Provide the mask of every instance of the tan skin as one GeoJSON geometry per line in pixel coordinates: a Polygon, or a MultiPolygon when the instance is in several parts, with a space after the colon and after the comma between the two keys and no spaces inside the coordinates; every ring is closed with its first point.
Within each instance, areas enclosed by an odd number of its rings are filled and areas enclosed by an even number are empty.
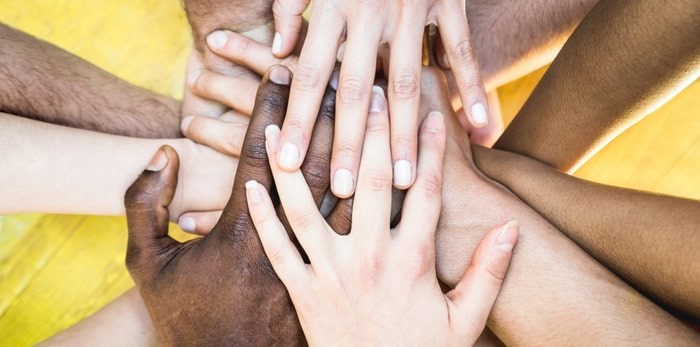
{"type": "Polygon", "coordinates": [[[0,44],[3,48],[3,52],[0,56],[0,112],[11,114],[61,125],[113,134],[147,138],[172,138],[181,137],[179,126],[179,103],[172,99],[132,85],[85,61],[47,42],[42,41],[0,23],[0,44]]]}
{"type": "Polygon", "coordinates": [[[601,0],[574,32],[521,110],[494,147],[535,158],[563,171],[572,171],[620,133],[641,119],[700,76],[700,2],[692,0],[652,1],[619,1],[601,0]]]}

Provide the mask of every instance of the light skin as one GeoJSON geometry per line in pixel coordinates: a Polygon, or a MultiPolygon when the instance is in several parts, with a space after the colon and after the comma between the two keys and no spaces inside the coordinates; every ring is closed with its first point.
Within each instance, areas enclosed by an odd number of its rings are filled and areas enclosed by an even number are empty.
{"type": "Polygon", "coordinates": [[[700,202],[692,200],[659,195],[602,185],[572,177],[533,159],[513,153],[474,147],[475,160],[481,171],[507,187],[561,230],[590,254],[636,287],[679,312],[697,321],[700,317],[700,282],[700,257],[695,246],[700,244],[700,234],[697,229],[700,224],[700,202]]]}
{"type": "Polygon", "coordinates": [[[179,128],[179,103],[172,99],[132,85],[69,53],[47,42],[38,39],[0,23],[0,44],[3,48],[3,53],[0,57],[0,112],[56,124],[106,133],[135,137],[154,138],[173,138],[182,137],[179,128]]]}
{"type": "Polygon", "coordinates": [[[605,1],[598,4],[575,31],[517,116],[495,145],[496,148],[518,153],[537,159],[563,171],[572,172],[617,135],[647,115],[700,76],[700,3],[692,0],[656,1],[605,1]],[[570,136],[573,130],[577,136],[570,136]]]}
{"type": "Polygon", "coordinates": [[[226,203],[226,197],[219,192],[230,190],[233,184],[232,174],[238,163],[237,158],[225,155],[210,148],[185,139],[160,140],[131,138],[60,126],[0,113],[0,136],[7,145],[2,152],[5,164],[0,167],[0,180],[3,184],[0,196],[0,211],[5,214],[33,212],[102,215],[124,215],[123,194],[161,144],[168,144],[177,150],[181,157],[180,176],[183,183],[175,193],[175,199],[170,211],[174,219],[186,212],[192,212],[191,216],[204,218],[209,213],[217,214],[226,203]]]}
{"type": "Polygon", "coordinates": [[[441,207],[441,182],[445,135],[444,121],[440,112],[428,116],[421,129],[417,180],[404,199],[403,221],[393,229],[389,228],[392,197],[390,130],[386,102],[382,92],[373,91],[372,97],[375,107],[370,109],[364,144],[365,154],[360,165],[358,186],[353,209],[353,225],[349,235],[339,236],[316,210],[312,196],[300,171],[286,172],[281,169],[274,153],[281,132],[274,124],[266,129],[267,147],[276,186],[292,228],[309,258],[310,264],[306,264],[288,237],[284,227],[277,217],[269,196],[262,185],[253,180],[246,183],[248,204],[252,218],[268,257],[290,294],[308,342],[313,345],[473,345],[481,333],[506,273],[513,248],[518,236],[517,224],[511,223],[489,232],[476,251],[472,264],[454,290],[443,295],[435,273],[435,231],[441,207]]]}

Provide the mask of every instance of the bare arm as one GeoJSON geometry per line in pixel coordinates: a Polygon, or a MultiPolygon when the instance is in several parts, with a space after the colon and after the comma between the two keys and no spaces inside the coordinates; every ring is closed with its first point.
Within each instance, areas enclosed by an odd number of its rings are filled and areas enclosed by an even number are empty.
{"type": "Polygon", "coordinates": [[[700,202],[602,185],[569,176],[533,159],[508,152],[474,147],[475,160],[482,172],[503,184],[585,249],[590,254],[641,290],[652,295],[660,301],[696,319],[700,318],[700,254],[696,251],[700,242],[700,202]]]}
{"type": "Polygon", "coordinates": [[[3,48],[0,58],[0,111],[51,123],[115,134],[138,137],[157,138],[173,138],[181,136],[179,128],[179,104],[171,99],[129,84],[85,61],[47,42],[40,40],[0,23],[0,44],[3,48]]]}
{"type": "Polygon", "coordinates": [[[86,319],[40,344],[45,347],[54,346],[124,346],[139,347],[158,346],[156,333],[149,315],[138,290],[132,288],[102,309],[86,319]]]}
{"type": "Polygon", "coordinates": [[[185,182],[176,194],[177,206],[170,210],[178,217],[184,211],[222,210],[233,182],[231,175],[237,164],[236,158],[226,156],[206,147],[197,145],[186,139],[160,140],[130,138],[53,125],[0,113],[0,157],[3,163],[0,167],[0,212],[6,214],[29,212],[110,215],[124,215],[123,195],[130,184],[142,171],[153,155],[161,145],[168,144],[176,148],[182,159],[180,175],[185,182]]]}
{"type": "Polygon", "coordinates": [[[523,108],[494,147],[519,153],[538,159],[563,171],[570,171],[575,169],[614,137],[638,121],[700,76],[700,2],[689,0],[657,1],[614,1],[602,0],[589,14],[572,35],[523,108]]]}
{"type": "MultiPolygon", "coordinates": [[[[483,236],[481,230],[515,219],[520,225],[521,236],[513,257],[509,273],[487,324],[506,345],[541,345],[543,340],[552,345],[617,345],[622,344],[691,345],[699,340],[695,333],[626,284],[592,258],[528,206],[481,174],[471,161],[471,150],[467,136],[461,132],[453,117],[445,116],[448,126],[448,137],[445,161],[443,207],[437,240],[438,275],[446,284],[455,285],[464,271],[475,247],[483,236]]],[[[441,110],[448,114],[450,106],[446,100],[428,108],[441,110]]],[[[424,83],[424,91],[442,88],[437,82],[424,83]]],[[[435,95],[427,94],[422,99],[436,99],[435,95]]]]}

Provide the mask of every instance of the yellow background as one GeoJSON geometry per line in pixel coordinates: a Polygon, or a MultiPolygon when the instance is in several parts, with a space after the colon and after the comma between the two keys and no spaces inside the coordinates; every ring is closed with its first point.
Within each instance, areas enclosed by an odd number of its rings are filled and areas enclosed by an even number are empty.
{"type": "MultiPolygon", "coordinates": [[[[133,285],[124,266],[126,239],[126,224],[124,218],[40,215],[0,217],[0,346],[21,346],[34,344],[73,324],[94,312],[133,285]]],[[[173,97],[180,97],[184,78],[184,64],[191,45],[187,22],[179,1],[147,0],[96,1],[80,0],[0,0],[0,21],[60,46],[130,82],[173,97]]],[[[700,83],[696,82],[658,111],[619,137],[577,172],[578,176],[604,183],[700,199],[700,83]]],[[[544,71],[540,71],[499,89],[505,120],[512,119],[544,71]]]]}

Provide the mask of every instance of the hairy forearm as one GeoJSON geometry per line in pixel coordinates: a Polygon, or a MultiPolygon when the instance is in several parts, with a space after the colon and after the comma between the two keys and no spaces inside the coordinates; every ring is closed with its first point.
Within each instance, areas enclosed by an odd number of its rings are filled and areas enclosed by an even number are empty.
{"type": "Polygon", "coordinates": [[[46,122],[107,133],[138,137],[155,138],[173,138],[181,136],[179,128],[179,105],[176,101],[125,82],[82,59],[67,52],[47,42],[42,41],[0,23],[0,44],[3,48],[3,52],[0,56],[0,111],[46,122]]]}
{"type": "Polygon", "coordinates": [[[475,162],[484,173],[503,184],[593,256],[633,285],[671,307],[696,319],[700,318],[700,255],[697,251],[697,246],[700,242],[700,202],[596,184],[567,175],[533,159],[508,152],[474,147],[475,162]]]}
{"type": "Polygon", "coordinates": [[[602,0],[589,14],[572,35],[527,102],[494,147],[524,154],[565,171],[573,170],[621,132],[645,116],[700,76],[700,3],[692,0],[656,1],[612,1],[602,0]]]}
{"type": "Polygon", "coordinates": [[[0,213],[6,214],[30,212],[109,215],[124,215],[123,199],[126,189],[143,170],[161,144],[169,144],[177,149],[182,149],[187,140],[155,140],[131,138],[105,134],[48,124],[0,113],[0,154],[4,161],[0,168],[0,213]]]}
{"type": "Polygon", "coordinates": [[[84,320],[42,343],[40,346],[86,346],[90,345],[109,346],[124,346],[139,347],[158,346],[156,334],[148,312],[137,289],[132,288],[114,301],[84,320]]]}
{"type": "Polygon", "coordinates": [[[504,1],[478,0],[466,0],[467,15],[473,43],[485,85],[488,91],[520,77],[552,61],[574,29],[598,0],[564,0],[504,1]]]}

